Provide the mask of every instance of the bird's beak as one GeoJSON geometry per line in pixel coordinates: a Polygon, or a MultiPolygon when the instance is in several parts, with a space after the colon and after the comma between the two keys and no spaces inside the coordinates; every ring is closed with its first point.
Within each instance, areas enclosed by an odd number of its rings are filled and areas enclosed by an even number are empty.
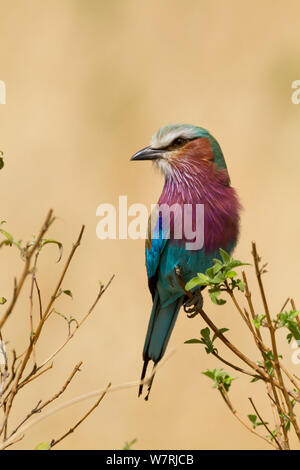
{"type": "Polygon", "coordinates": [[[161,149],[152,149],[151,147],[147,147],[139,151],[132,156],[130,160],[132,161],[143,160],[155,160],[161,158],[163,158],[163,153],[161,149]]]}

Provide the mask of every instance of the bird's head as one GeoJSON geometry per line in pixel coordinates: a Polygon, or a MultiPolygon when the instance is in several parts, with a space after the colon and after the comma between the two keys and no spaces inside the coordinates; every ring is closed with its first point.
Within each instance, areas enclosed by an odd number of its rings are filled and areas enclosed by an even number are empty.
{"type": "Polygon", "coordinates": [[[184,170],[190,166],[194,168],[199,167],[208,168],[213,167],[217,170],[226,170],[226,163],[221,149],[218,143],[214,138],[206,129],[192,125],[182,124],[175,124],[163,127],[153,135],[149,146],[139,151],[130,160],[152,160],[161,172],[166,176],[172,176],[176,170],[184,170]]]}

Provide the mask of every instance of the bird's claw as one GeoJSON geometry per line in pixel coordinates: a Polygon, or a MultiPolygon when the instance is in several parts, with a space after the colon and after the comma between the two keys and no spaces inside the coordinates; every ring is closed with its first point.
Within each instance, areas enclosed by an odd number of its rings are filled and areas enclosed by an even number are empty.
{"type": "MultiPolygon", "coordinates": [[[[183,305],[184,310],[187,315],[188,318],[193,318],[201,312],[203,305],[203,299],[200,288],[194,292],[193,296],[186,301],[183,305]]],[[[174,269],[176,275],[183,290],[185,290],[185,286],[182,277],[181,268],[177,265],[174,269]]]]}
{"type": "Polygon", "coordinates": [[[185,302],[183,306],[185,313],[187,313],[187,317],[189,318],[193,318],[197,315],[199,314],[202,309],[203,305],[203,298],[201,293],[196,293],[192,298],[185,302]]]}

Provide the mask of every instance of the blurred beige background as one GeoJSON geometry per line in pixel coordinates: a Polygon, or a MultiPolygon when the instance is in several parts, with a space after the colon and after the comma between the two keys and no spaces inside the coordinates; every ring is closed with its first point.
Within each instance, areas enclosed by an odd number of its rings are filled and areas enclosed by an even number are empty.
{"type": "MultiPolygon", "coordinates": [[[[192,123],[208,128],[220,143],[226,157],[232,182],[237,189],[244,207],[240,241],[235,253],[238,259],[250,260],[250,243],[254,239],[270,270],[265,279],[271,308],[277,314],[287,296],[294,296],[299,306],[299,194],[300,146],[299,133],[300,107],[291,103],[291,82],[300,78],[299,59],[300,39],[299,2],[292,1],[150,0],[0,0],[0,77],[7,85],[7,104],[0,106],[0,147],[5,153],[5,167],[0,173],[0,218],[8,221],[7,230],[26,241],[37,232],[49,208],[53,207],[58,218],[49,234],[65,244],[64,260],[82,224],[87,224],[84,238],[63,286],[73,291],[74,299],[59,299],[57,310],[80,317],[93,301],[99,280],[106,281],[115,272],[116,279],[90,319],[55,362],[55,367],[17,397],[12,426],[19,413],[27,414],[40,398],[45,399],[58,390],[77,362],[83,360],[83,370],[57,404],[83,393],[105,386],[110,379],[114,385],[138,379],[142,365],[141,354],[151,304],[144,265],[144,244],[142,240],[101,241],[96,238],[96,208],[102,202],[117,203],[119,195],[128,195],[128,202],[155,203],[162,189],[162,180],[149,163],[130,163],[129,158],[137,150],[147,145],[153,132],[163,125],[174,122],[192,123]]],[[[137,438],[136,449],[265,449],[267,445],[244,429],[230,413],[202,370],[220,365],[196,345],[182,345],[185,340],[198,335],[203,323],[199,319],[189,320],[181,313],[168,348],[177,348],[176,353],[157,374],[149,403],[138,398],[135,388],[110,394],[90,418],[58,447],[62,449],[120,449],[126,440],[137,438]]],[[[91,403],[87,401],[57,413],[30,430],[18,448],[31,448],[39,442],[59,437],[82,415],[91,403]]],[[[245,329],[229,302],[223,309],[213,306],[206,297],[206,308],[220,327],[230,327],[229,337],[253,357],[255,351],[245,329]]],[[[249,392],[267,420],[271,419],[269,405],[259,397],[264,385],[249,386],[249,379],[241,378],[232,385],[232,400],[242,416],[252,413],[248,400],[249,392]]],[[[5,330],[5,336],[22,351],[25,345],[28,322],[28,284],[5,330]]],[[[40,259],[39,277],[45,303],[63,265],[56,263],[56,248],[48,245],[40,259]]],[[[21,273],[22,263],[14,248],[1,250],[0,295],[11,296],[13,275],[21,273]]],[[[57,316],[49,322],[48,338],[44,336],[37,353],[42,362],[66,336],[66,324],[57,316]]],[[[285,345],[282,334],[282,350],[287,365],[291,366],[292,349],[285,345]]],[[[219,350],[228,359],[233,358],[220,345],[219,350]]],[[[298,365],[293,370],[300,375],[298,365]]]]}

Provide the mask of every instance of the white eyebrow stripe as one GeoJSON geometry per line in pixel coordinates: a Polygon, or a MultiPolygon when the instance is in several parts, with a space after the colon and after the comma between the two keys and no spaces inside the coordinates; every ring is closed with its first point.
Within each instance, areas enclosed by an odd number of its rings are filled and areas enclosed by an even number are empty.
{"type": "Polygon", "coordinates": [[[176,138],[180,137],[184,138],[189,139],[195,138],[195,129],[191,127],[183,126],[179,126],[176,128],[171,129],[164,133],[159,131],[155,134],[153,136],[151,140],[151,147],[154,149],[165,148],[173,142],[176,138]]]}

